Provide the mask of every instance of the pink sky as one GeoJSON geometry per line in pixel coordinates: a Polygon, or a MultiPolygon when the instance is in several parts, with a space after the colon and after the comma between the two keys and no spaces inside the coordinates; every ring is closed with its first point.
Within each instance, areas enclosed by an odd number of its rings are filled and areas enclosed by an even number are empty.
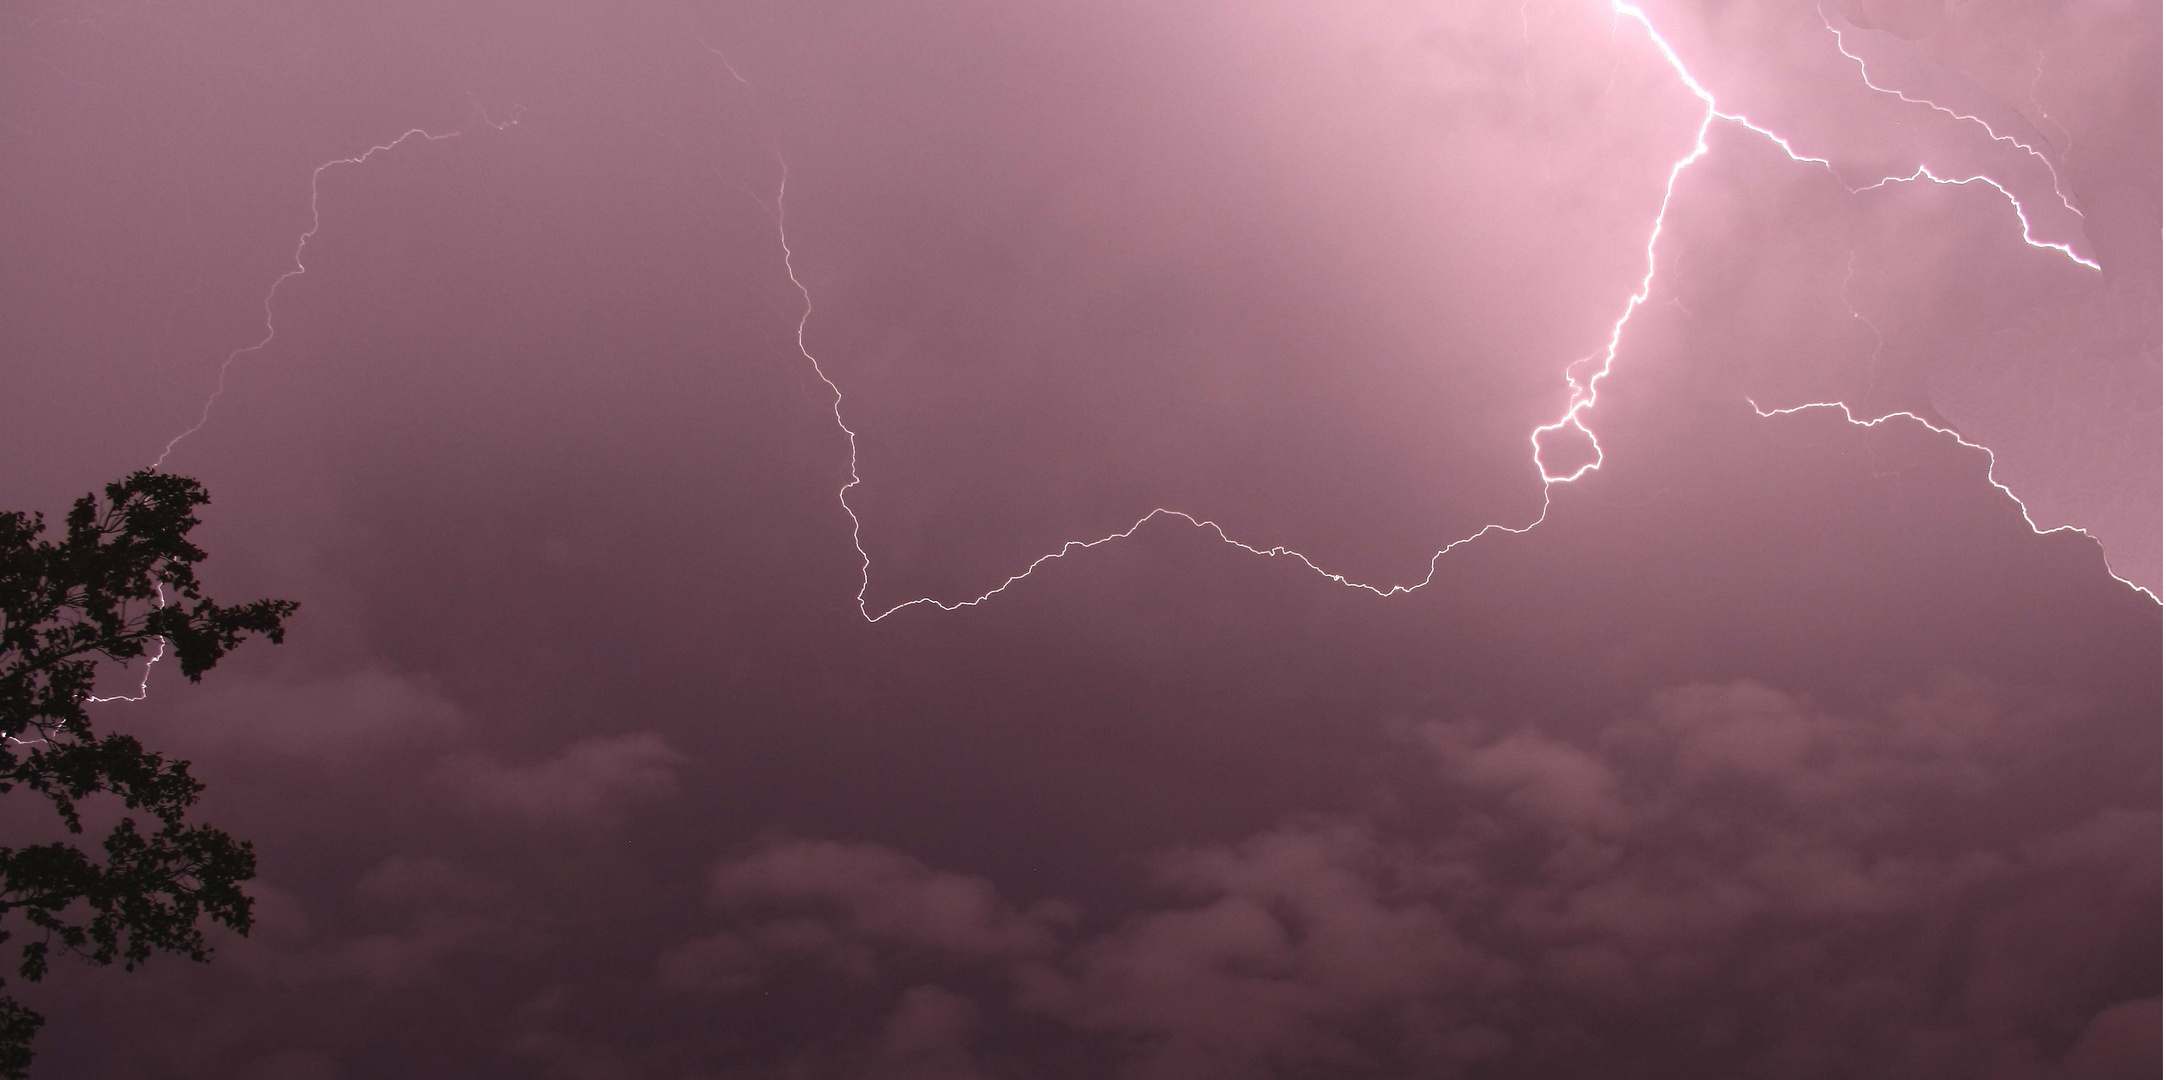
{"type": "Polygon", "coordinates": [[[301,600],[289,645],[247,649],[196,688],[157,672],[149,699],[99,716],[198,763],[210,820],[260,844],[259,929],[208,966],[63,973],[41,989],[48,1076],[1885,1076],[2102,1077],[2157,1058],[2159,621],[2160,578],[2160,30],[2156,6],[2111,2],[1527,3],[559,3],[34,5],[0,16],[0,331],[5,505],[47,508],[156,458],[208,484],[212,590],[301,600]]]}

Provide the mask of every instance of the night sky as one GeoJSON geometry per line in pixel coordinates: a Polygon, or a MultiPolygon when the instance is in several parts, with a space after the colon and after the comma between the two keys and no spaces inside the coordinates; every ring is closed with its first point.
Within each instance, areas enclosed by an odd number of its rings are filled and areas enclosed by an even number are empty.
{"type": "MultiPolygon", "coordinates": [[[[257,844],[256,927],[203,966],[163,956],[133,975],[68,963],[21,997],[46,1014],[41,1078],[882,1078],[1924,1078],[2088,1080],[2157,1075],[2160,1042],[2161,12],[2140,0],[1581,0],[815,0],[376,3],[26,0],[0,11],[0,506],[59,513],[73,497],[150,463],[203,480],[210,594],[300,600],[285,646],[248,645],[195,686],[167,668],[110,671],[97,722],[190,760],[210,789],[198,816],[257,844]]],[[[23,835],[42,805],[0,812],[23,835]]]]}

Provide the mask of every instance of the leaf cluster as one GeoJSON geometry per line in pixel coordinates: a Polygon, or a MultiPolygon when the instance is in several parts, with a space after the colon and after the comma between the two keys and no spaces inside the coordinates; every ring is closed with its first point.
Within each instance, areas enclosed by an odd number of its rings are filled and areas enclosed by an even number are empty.
{"type": "MultiPolygon", "coordinates": [[[[95,734],[88,709],[100,664],[170,658],[194,682],[249,636],[279,642],[295,603],[275,599],[225,607],[203,596],[194,568],[207,554],[188,539],[208,494],[191,478],[142,470],[74,502],[59,540],[47,539],[43,515],[0,511],[0,795],[22,787],[47,798],[70,835],[83,834],[82,803],[106,795],[154,823],[142,827],[125,811],[102,841],[102,861],[71,841],[0,847],[0,944],[28,929],[16,973],[27,982],[42,979],[56,947],[101,966],[119,962],[129,971],[156,952],[178,953],[202,962],[211,954],[199,925],[204,918],[245,934],[252,923],[251,900],[239,887],[256,872],[252,847],[219,830],[183,820],[204,789],[185,761],[168,759],[124,734],[95,734]]],[[[43,1018],[8,997],[0,997],[0,1077],[20,1080],[31,1059],[29,1044],[43,1018]]]]}

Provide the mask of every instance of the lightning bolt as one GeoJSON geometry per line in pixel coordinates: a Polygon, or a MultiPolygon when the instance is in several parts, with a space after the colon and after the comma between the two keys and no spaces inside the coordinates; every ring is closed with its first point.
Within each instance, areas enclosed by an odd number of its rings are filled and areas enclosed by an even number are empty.
{"type": "MultiPolygon", "coordinates": [[[[418,137],[427,143],[448,140],[466,134],[467,128],[439,134],[415,127],[390,140],[372,146],[358,154],[326,161],[311,169],[309,188],[310,225],[298,235],[288,269],[275,278],[262,298],[263,334],[257,341],[229,352],[220,363],[212,392],[206,397],[196,421],[167,442],[149,468],[161,469],[179,444],[206,426],[215,405],[226,389],[228,377],[235,361],[266,349],[276,337],[275,298],[286,282],[307,272],[305,257],[307,245],[321,229],[320,185],[324,172],[342,165],[360,166],[379,154],[387,153],[418,137]]],[[[146,660],[135,694],[86,696],[87,703],[140,702],[148,698],[148,684],[158,663],[165,657],[169,643],[161,637],[154,652],[146,660]]],[[[481,124],[499,132],[516,125],[523,110],[515,106],[506,120],[495,120],[475,101],[475,110],[481,124]]],[[[167,602],[161,586],[157,591],[157,607],[163,608],[167,602]]]]}
{"type": "MultiPolygon", "coordinates": [[[[2070,201],[2061,186],[2061,178],[2052,161],[2032,145],[1997,131],[1983,118],[1954,110],[1929,99],[1912,97],[1899,89],[1878,85],[1872,81],[1864,58],[1849,51],[1844,42],[1842,32],[1828,16],[1823,6],[1818,12],[1825,27],[1835,40],[1837,50],[1856,64],[1862,81],[1870,89],[1896,98],[1906,103],[1925,106],[1958,122],[1976,125],[1993,140],[2021,150],[2043,165],[2051,179],[2054,191],[2063,208],[2081,218],[2082,214],[2070,201]]],[[[2043,52],[2039,54],[2038,77],[2043,78],[2043,52]]],[[[2032,85],[2034,100],[2038,78],[2034,78],[2032,85]]]]}
{"type": "Polygon", "coordinates": [[[871,556],[862,543],[862,521],[849,500],[849,493],[862,483],[858,460],[858,435],[843,418],[843,392],[809,347],[805,336],[814,310],[812,294],[794,270],[794,252],[789,241],[785,209],[788,175],[785,162],[773,210],[787,277],[804,302],[795,329],[796,349],[829,393],[830,410],[838,429],[844,434],[848,448],[848,480],[837,490],[837,500],[850,522],[853,547],[860,558],[860,585],[855,598],[859,612],[868,622],[877,623],[904,609],[928,605],[950,612],[981,605],[1021,581],[1049,562],[1129,537],[1155,519],[1176,519],[1216,537],[1220,542],[1252,555],[1291,559],[1336,584],[1385,596],[1409,593],[1433,581],[1439,560],[1453,549],[1492,533],[1524,533],[1542,522],[1549,509],[1546,484],[1542,513],[1526,526],[1489,525],[1438,550],[1429,561],[1427,574],[1417,583],[1380,586],[1357,581],[1327,569],[1299,551],[1280,545],[1261,548],[1231,537],[1219,523],[1175,509],[1156,507],[1124,528],[1094,539],[1066,541],[1058,550],[1040,556],[995,587],[971,599],[950,602],[927,596],[908,600],[874,613],[869,602],[871,556]]]}
{"type": "Polygon", "coordinates": [[[860,586],[855,597],[859,612],[868,622],[877,623],[904,609],[928,605],[950,612],[981,605],[1026,578],[1047,563],[1118,540],[1129,538],[1147,524],[1161,518],[1176,519],[1215,536],[1220,542],[1255,556],[1293,559],[1320,576],[1340,585],[1385,596],[1409,593],[1430,583],[1436,575],[1438,562],[1453,549],[1492,533],[1525,533],[1543,521],[1549,509],[1548,488],[1545,482],[1542,513],[1526,526],[1489,525],[1438,550],[1429,561],[1427,574],[1417,583],[1380,586],[1357,581],[1323,567],[1299,551],[1280,545],[1261,548],[1231,537],[1219,523],[1175,509],[1156,507],[1124,528],[1094,539],[1066,541],[1058,550],[1040,556],[995,587],[971,599],[950,602],[927,596],[908,600],[874,613],[869,604],[871,558],[862,541],[862,522],[849,500],[849,493],[862,483],[858,460],[858,435],[847,423],[842,412],[843,392],[807,345],[806,334],[814,309],[812,294],[796,273],[784,209],[788,176],[786,161],[773,210],[787,277],[804,302],[795,329],[796,348],[829,393],[831,413],[848,446],[848,480],[837,490],[837,500],[850,522],[853,546],[860,558],[860,586]]]}
{"type": "MultiPolygon", "coordinates": [[[[219,366],[212,391],[205,400],[196,421],[167,442],[150,467],[154,470],[162,467],[180,443],[201,430],[208,423],[215,404],[226,390],[229,374],[236,360],[264,351],[276,338],[275,298],[288,281],[306,274],[305,250],[321,228],[320,185],[324,173],[339,166],[362,166],[377,155],[388,153],[417,138],[430,143],[458,138],[466,133],[466,127],[439,135],[420,128],[412,128],[388,141],[371,146],[359,154],[328,160],[314,167],[309,177],[309,226],[298,235],[288,268],[272,281],[261,302],[263,333],[255,342],[229,351],[219,366]]],[[[515,107],[507,120],[494,120],[475,103],[481,124],[499,132],[517,124],[522,110],[515,107]]]]}
{"type": "MultiPolygon", "coordinates": [[[[1600,381],[1612,374],[1627,326],[1651,295],[1658,268],[1656,253],[1682,173],[1711,152],[1707,136],[1717,121],[1735,124],[1770,141],[1795,162],[1821,166],[1852,195],[1921,180],[1943,186],[1988,185],[2010,203],[2026,245],[2055,252],[2096,272],[2101,266],[2064,243],[2038,240],[2021,200],[2003,184],[1987,176],[1943,177],[1922,163],[1913,172],[1852,186],[1829,159],[1802,153],[1786,138],[1739,113],[1725,112],[1640,7],[1625,0],[1610,0],[1613,15],[1638,23],[1657,52],[1704,107],[1690,150],[1670,165],[1661,200],[1645,241],[1646,269],[1598,352],[1567,365],[1564,374],[1570,393],[1564,414],[1528,433],[1533,462],[1543,485],[1542,510],[1524,526],[1490,524],[1435,551],[1421,580],[1404,584],[1371,585],[1330,570],[1302,552],[1282,545],[1260,546],[1235,538],[1218,522],[1177,509],[1156,507],[1123,528],[1093,539],[1068,541],[974,598],[951,602],[923,596],[874,612],[869,603],[871,556],[863,544],[862,525],[849,496],[863,481],[858,459],[858,433],[845,421],[842,391],[809,346],[806,334],[814,312],[813,294],[797,273],[785,213],[789,169],[784,161],[773,210],[786,275],[804,302],[794,331],[797,350],[829,393],[830,412],[848,447],[848,476],[836,498],[850,522],[852,543],[861,560],[857,608],[873,624],[903,610],[926,605],[951,612],[984,604],[1053,561],[1132,536],[1159,518],[1181,522],[1247,554],[1292,560],[1330,582],[1383,597],[1408,594],[1435,581],[1442,558],[1458,548],[1492,534],[1524,534],[1547,520],[1553,485],[1574,482],[1603,465],[1603,450],[1586,417],[1597,403],[1600,381]],[[1594,449],[1594,459],[1567,472],[1553,473],[1542,460],[1543,437],[1574,427],[1594,449]],[[1581,369],[1591,363],[1595,371],[1582,380],[1581,369]]],[[[309,180],[309,225],[297,236],[288,267],[273,280],[262,298],[262,336],[226,354],[195,422],[165,444],[151,468],[162,468],[179,444],[206,426],[238,359],[265,351],[276,339],[275,300],[288,281],[307,273],[306,248],[322,228],[321,181],[326,172],[341,166],[361,166],[412,141],[439,142],[466,135],[468,127],[438,134],[418,126],[351,156],[330,159],[312,168],[309,180]]],[[[1986,456],[1988,482],[2015,505],[2034,535],[2074,533],[2098,540],[2077,526],[2040,527],[2022,500],[1996,477],[1994,451],[1906,410],[1861,421],[1846,403],[1831,400],[1767,410],[1750,401],[1757,416],[1772,419],[1814,410],[1837,410],[1851,426],[1866,429],[1905,420],[1986,456]]],[[[1990,139],[2022,150],[2045,166],[2064,210],[2082,216],[2063,191],[2058,170],[2035,146],[1999,132],[1983,119],[1873,82],[1865,60],[1849,50],[1841,32],[1822,10],[1818,13],[1841,54],[1855,63],[1866,87],[1980,128],[1990,139]]],[[[146,700],[151,674],[169,648],[163,638],[145,663],[135,693],[87,697],[90,704],[146,700]]],[[[1849,300],[1848,287],[1855,274],[1855,253],[1838,293],[1851,314],[1873,333],[1875,371],[1884,341],[1878,328],[1849,300]]],[[[721,50],[701,39],[699,43],[738,84],[750,85],[721,50]]],[[[481,124],[499,132],[519,123],[519,109],[500,122],[475,103],[481,124]]],[[[2068,133],[2038,102],[2035,89],[2043,76],[2043,52],[2030,90],[2041,117],[2068,133]]],[[[2157,603],[2159,596],[2110,570],[2108,575],[2157,603]]],[[[1523,39],[1531,33],[1525,0],[1519,10],[1523,39]]]]}
{"type": "MultiPolygon", "coordinates": [[[[1612,373],[1627,325],[1651,295],[1658,268],[1656,253],[1681,174],[1712,151],[1706,137],[1719,120],[1764,137],[1795,162],[1820,166],[1853,196],[1894,184],[1925,181],[1944,186],[1988,185],[2001,194],[2014,210],[2025,245],[2058,253],[2077,264],[2098,272],[2100,264],[2077,253],[2070,244],[2037,240],[2020,200],[2003,185],[1987,176],[1945,177],[1921,164],[1909,175],[1888,176],[1864,185],[1850,185],[1830,159],[1802,153],[1785,137],[1739,113],[1726,112],[1640,7],[1625,0],[1610,0],[1612,14],[1638,23],[1657,52],[1704,107],[1690,150],[1670,165],[1661,201],[1645,241],[1646,271],[1611,327],[1594,373],[1582,381],[1577,372],[1595,356],[1575,360],[1564,372],[1571,394],[1562,416],[1529,432],[1532,458],[1544,488],[1541,512],[1524,526],[1488,525],[1435,551],[1419,582],[1379,585],[1361,582],[1322,566],[1303,552],[1281,545],[1259,546],[1233,537],[1216,521],[1173,508],[1155,507],[1124,528],[1087,540],[1069,540],[978,596],[956,602],[921,596],[875,612],[869,604],[871,557],[863,543],[861,520],[848,498],[863,481],[858,458],[858,435],[844,417],[842,391],[809,347],[806,334],[814,309],[812,293],[797,274],[784,211],[788,175],[786,161],[773,210],[787,277],[804,302],[795,329],[797,350],[829,393],[830,411],[848,446],[848,478],[837,491],[837,500],[850,522],[853,547],[861,559],[856,605],[863,619],[875,624],[902,610],[926,605],[948,612],[982,605],[1053,561],[1128,537],[1160,518],[1179,520],[1246,554],[1293,559],[1327,581],[1386,597],[1411,593],[1432,583],[1445,554],[1490,534],[1524,534],[1547,520],[1554,485],[1574,482],[1602,466],[1604,451],[1584,417],[1597,403],[1600,382],[1612,373]],[[1542,438],[1569,427],[1582,433],[1594,449],[1595,459],[1563,473],[1552,473],[1542,459],[1542,438]]],[[[1753,410],[1766,418],[1814,408],[1839,408],[1851,422],[1869,428],[1892,419],[1909,418],[1988,456],[1988,482],[2014,502],[2032,531],[2040,535],[2069,531],[2097,539],[2074,525],[2041,530],[2019,497],[1993,477],[1993,451],[1904,411],[1860,423],[1842,402],[1826,402],[1773,411],[1753,410]]],[[[2009,141],[1984,122],[1920,100],[1952,116],[1977,123],[1995,139],[2009,141]]],[[[2110,571],[2109,576],[2158,603],[2158,595],[2110,571]]],[[[1851,313],[1880,337],[1879,331],[1851,305],[1851,313]]],[[[1837,48],[1856,60],[1843,46],[1837,31],[1837,48]]]]}
{"type": "MultiPolygon", "coordinates": [[[[1860,421],[1846,402],[1834,401],[1808,403],[1776,409],[1763,409],[1755,402],[1751,402],[1756,413],[1763,418],[1785,417],[1813,410],[1834,410],[1840,412],[1848,424],[1863,429],[1871,429],[1892,421],[1910,421],[1935,434],[1946,437],[1964,448],[1984,453],[1987,461],[1986,476],[1990,484],[2017,507],[2024,521],[2034,534],[2041,536],[2070,533],[2099,542],[2096,536],[2072,524],[2043,529],[2032,517],[2023,500],[1994,476],[1997,461],[1990,447],[1966,439],[1954,429],[1937,425],[1912,412],[1900,411],[1860,421]]],[[[2157,602],[2162,600],[2149,589],[2113,573],[2109,563],[2108,574],[2131,589],[2157,602]]]]}
{"type": "MultiPolygon", "coordinates": [[[[162,636],[157,639],[157,647],[145,663],[136,692],[132,695],[86,696],[83,700],[88,703],[99,704],[113,702],[139,702],[148,698],[148,684],[155,666],[164,658],[169,645],[168,640],[162,636]]],[[[161,584],[154,586],[156,594],[156,607],[162,609],[168,603],[161,584]]]]}
{"type": "Polygon", "coordinates": [[[734,66],[723,51],[709,43],[702,37],[695,35],[695,40],[710,54],[717,59],[730,76],[739,84],[746,85],[751,85],[734,66]]]}
{"type": "Polygon", "coordinates": [[[113,702],[139,702],[148,698],[148,685],[154,668],[163,659],[168,646],[167,639],[159,637],[156,651],[146,660],[136,692],[132,695],[87,696],[84,700],[89,703],[99,704],[113,702]]]}

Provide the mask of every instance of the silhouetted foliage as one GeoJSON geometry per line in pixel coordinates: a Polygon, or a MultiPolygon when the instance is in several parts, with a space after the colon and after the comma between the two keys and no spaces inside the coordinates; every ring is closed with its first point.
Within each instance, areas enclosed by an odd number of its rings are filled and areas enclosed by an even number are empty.
{"type": "MultiPolygon", "coordinates": [[[[99,663],[156,657],[172,660],[190,680],[198,680],[229,651],[254,634],[279,642],[294,602],[270,600],[225,607],[201,596],[194,568],[207,554],[187,539],[208,494],[191,478],[142,470],[106,487],[104,502],[86,494],[70,509],[62,539],[46,540],[43,515],[0,511],[0,794],[24,787],[49,799],[69,834],[82,835],[81,803],[103,794],[154,820],[142,826],[125,812],[102,841],[102,861],[71,841],[0,847],[0,944],[25,936],[17,973],[27,982],[40,980],[56,947],[97,964],[133,968],[161,950],[207,961],[210,952],[198,924],[205,918],[245,934],[252,923],[251,900],[239,887],[256,872],[252,848],[220,830],[182,820],[204,790],[183,761],[166,759],[125,734],[94,734],[87,709],[99,663]]],[[[0,995],[0,1077],[21,1080],[32,1058],[30,1043],[44,1019],[12,998],[0,995]]]]}

